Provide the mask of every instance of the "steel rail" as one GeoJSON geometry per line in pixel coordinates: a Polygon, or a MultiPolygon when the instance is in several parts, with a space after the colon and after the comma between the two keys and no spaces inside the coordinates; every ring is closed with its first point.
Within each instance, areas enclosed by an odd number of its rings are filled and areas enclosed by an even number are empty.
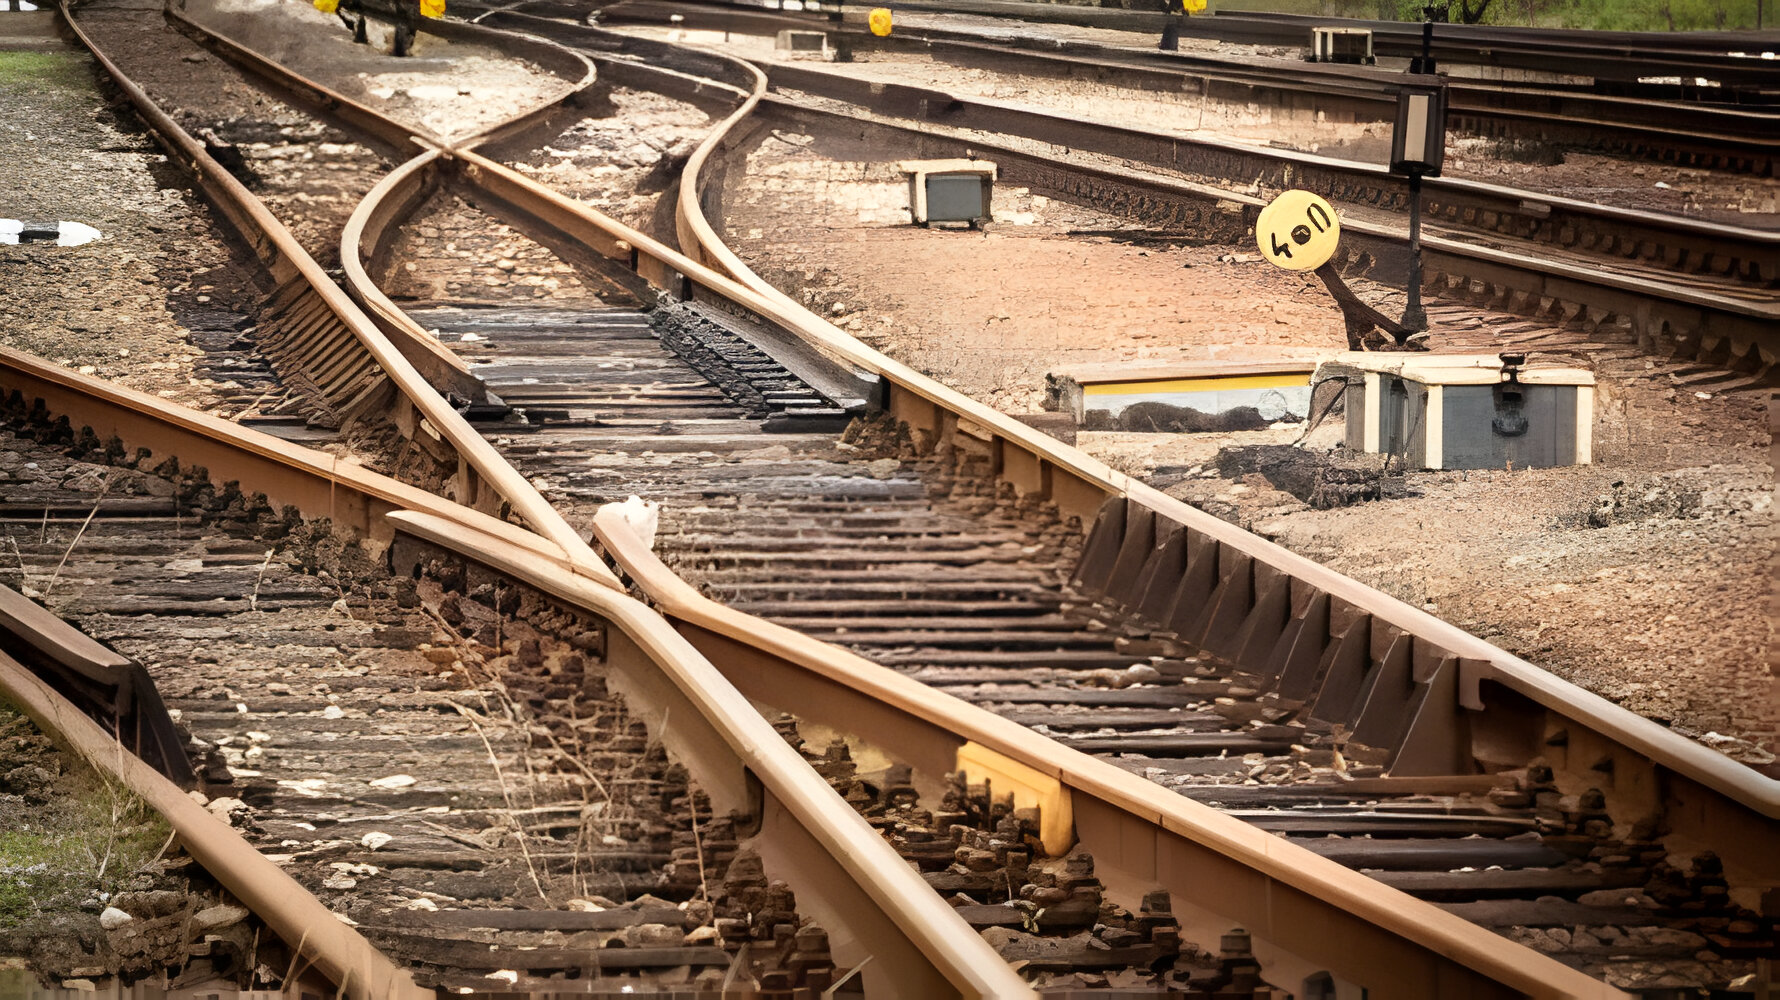
{"type": "MultiPolygon", "coordinates": [[[[1086,520],[1117,508],[1117,526],[1098,541],[1115,559],[1131,550],[1126,562],[1133,571],[1160,550],[1161,530],[1146,538],[1137,531],[1126,532],[1125,508],[1144,512],[1151,522],[1176,525],[1211,543],[1220,554],[1220,583],[1236,581],[1235,565],[1264,566],[1278,577],[1260,584],[1287,582],[1293,610],[1321,595],[1401,634],[1418,638],[1457,661],[1448,693],[1469,711],[1486,712],[1480,689],[1485,680],[1616,746],[1628,748],[1681,787],[1668,789],[1678,808],[1670,814],[1674,828],[1723,845],[1728,860],[1771,879],[1780,877],[1780,860],[1764,847],[1780,836],[1780,783],[1604,700],[1438,618],[1175,499],[886,356],[800,306],[775,320],[886,382],[889,413],[906,422],[929,447],[944,442],[990,456],[1000,478],[1023,495],[1035,494],[1086,520]],[[1737,832],[1761,833],[1746,840],[1737,832]]],[[[1250,575],[1247,596],[1234,600],[1235,589],[1211,596],[1233,598],[1225,614],[1237,629],[1254,630],[1259,586],[1250,575]]],[[[1287,636],[1276,630],[1261,647],[1264,655],[1287,636]]],[[[756,290],[768,284],[749,270],[741,279],[756,290]]],[[[687,175],[681,183],[699,187],[700,178],[687,175]]]]}
{"type": "MultiPolygon", "coordinates": [[[[614,590],[616,578],[601,560],[596,573],[547,538],[322,455],[199,413],[181,412],[142,394],[119,390],[7,352],[0,352],[0,392],[10,389],[24,399],[41,400],[50,412],[71,413],[103,439],[109,436],[158,454],[200,455],[216,470],[239,471],[241,458],[261,457],[259,473],[296,470],[320,479],[323,464],[346,465],[340,480],[328,480],[328,517],[384,548],[392,544],[398,527],[450,549],[472,544],[477,561],[539,586],[612,623],[630,643],[606,652],[636,670],[654,669],[660,678],[637,680],[631,694],[661,710],[658,732],[708,778],[703,785],[714,800],[762,819],[764,835],[761,847],[811,910],[824,914],[838,953],[876,959],[863,972],[874,994],[913,999],[953,996],[1029,1000],[1035,993],[895,853],[701,657],[644,606],[614,590]],[[347,511],[334,506],[343,492],[342,481],[362,495],[347,511]],[[142,427],[175,429],[172,444],[142,427]],[[139,410],[154,410],[159,422],[129,416],[139,410]],[[764,804],[750,801],[750,788],[764,790],[764,804]],[[718,762],[724,752],[735,759],[726,766],[718,762]]],[[[276,486],[268,498],[317,511],[320,491],[313,482],[276,486]]],[[[467,141],[465,146],[487,140],[484,133],[467,141]]],[[[410,163],[436,159],[436,150],[410,163]]]]}
{"type": "Polygon", "coordinates": [[[0,586],[0,648],[31,668],[66,699],[111,729],[119,743],[128,746],[139,758],[182,788],[196,788],[197,777],[186,752],[185,742],[144,666],[72,629],[41,606],[11,588],[0,586]]]}
{"type": "MultiPolygon", "coordinates": [[[[306,517],[323,517],[387,553],[404,533],[462,553],[612,623],[631,645],[608,643],[608,660],[660,678],[636,682],[634,695],[661,710],[656,731],[700,772],[702,785],[716,803],[758,816],[785,845],[761,844],[782,862],[776,871],[816,908],[833,907],[828,930],[846,929],[836,946],[881,956],[865,973],[891,997],[1002,997],[1029,1000],[1033,995],[973,932],[714,670],[640,603],[578,570],[550,540],[507,522],[444,500],[341,459],[148,395],[63,369],[11,349],[0,348],[0,397],[41,408],[99,436],[206,469],[264,492],[270,503],[295,505],[306,517]],[[765,810],[746,796],[755,781],[767,794],[765,810]],[[847,880],[831,881],[835,869],[846,872],[847,880]]],[[[367,944],[285,875],[70,706],[32,715],[50,733],[75,735],[87,757],[105,765],[118,760],[125,783],[173,822],[197,861],[355,997],[420,997],[403,971],[398,978],[362,972],[384,968],[367,944]],[[144,774],[173,789],[169,801],[144,774]],[[239,849],[215,840],[224,833],[239,849]]]]}
{"type": "MultiPolygon", "coordinates": [[[[1011,71],[1122,77],[1135,84],[1168,91],[1195,90],[1203,97],[1248,102],[1256,89],[1287,93],[1295,104],[1326,112],[1390,120],[1405,75],[1375,68],[1268,58],[1237,59],[1201,53],[1166,53],[1099,43],[922,23],[903,26],[884,39],[863,32],[863,9],[847,14],[846,31],[839,44],[855,52],[880,50],[926,52],[951,61],[997,59],[1009,61],[1011,71]]],[[[1589,143],[1602,139],[1662,158],[1684,149],[1727,161],[1738,170],[1766,171],[1780,147],[1773,137],[1775,114],[1751,108],[1659,99],[1647,96],[1590,93],[1553,85],[1511,84],[1445,76],[1452,125],[1494,134],[1505,128],[1546,139],[1553,128],[1589,143]]],[[[835,32],[836,26],[807,14],[765,13],[691,0],[624,0],[601,10],[606,23],[658,24],[677,14],[681,25],[753,32],[790,25],[835,32]]]]}
{"type": "MultiPolygon", "coordinates": [[[[573,575],[552,571],[537,559],[535,543],[481,534],[460,520],[419,513],[394,512],[387,516],[395,533],[454,554],[609,623],[604,661],[631,672],[619,690],[677,750],[716,807],[758,816],[763,825],[754,842],[776,874],[792,884],[800,909],[814,912],[830,935],[831,948],[857,966],[867,955],[867,995],[923,1000],[930,997],[1036,998],[1036,994],[895,851],[893,847],[827,784],[702,653],[641,601],[573,575]]],[[[395,556],[398,568],[419,558],[398,544],[395,556]]]]}
{"type": "MultiPolygon", "coordinates": [[[[929,122],[1004,134],[1190,172],[1259,179],[1276,188],[1303,187],[1342,201],[1361,201],[1401,209],[1408,207],[1408,181],[1381,166],[1291,150],[1271,149],[1219,138],[1160,133],[1061,113],[1038,111],[993,100],[958,96],[929,88],[861,80],[835,72],[771,63],[765,69],[770,84],[867,107],[880,114],[913,109],[929,122]]],[[[1543,242],[1621,245],[1629,256],[1677,268],[1685,261],[1758,284],[1780,283],[1780,231],[1752,229],[1666,214],[1623,209],[1506,186],[1456,178],[1427,178],[1422,182],[1424,207],[1458,227],[1490,235],[1504,232],[1543,242]]]]}
{"type": "MultiPolygon", "coordinates": [[[[1198,855],[1200,865],[1253,867],[1263,856],[1271,859],[1263,870],[1269,880],[1299,869],[1280,890],[1238,894],[1247,904],[1227,903],[1220,916],[1292,935],[1266,916],[1276,906],[1292,910],[1295,919],[1339,922],[1346,932],[1328,939],[1348,942],[1347,959],[1337,950],[1312,949],[1313,959],[1380,990],[1380,996],[1494,996],[1497,982],[1531,996],[1613,997],[1622,995],[1581,974],[1447,914],[1229,818],[1217,816],[1223,832],[1209,838],[1202,827],[1186,821],[1182,850],[1198,855]],[[1353,960],[1352,944],[1364,939],[1369,959],[1387,954],[1390,960],[1371,970],[1353,960]],[[1378,969],[1405,970],[1403,983],[1393,985],[1378,969]],[[1361,916],[1341,915],[1349,905],[1361,916]]],[[[578,238],[643,272],[710,295],[781,324],[804,313],[781,293],[766,294],[745,286],[526,178],[471,150],[452,150],[449,157],[463,164],[462,179],[481,188],[485,201],[510,206],[531,219],[549,222],[564,238],[578,238]]],[[[1125,813],[1154,787],[1138,779],[1105,773],[1116,769],[1081,755],[1091,769],[1102,769],[1082,810],[1107,802],[1126,804],[1125,813]]],[[[427,540],[438,545],[462,541],[461,531],[399,513],[389,519],[409,526],[435,525],[427,540]]],[[[1196,881],[1194,885],[1173,884],[1185,899],[1205,898],[1205,885],[1196,881]]],[[[739,635],[777,628],[729,611],[743,622],[739,635]]],[[[527,572],[527,561],[518,558],[496,567],[507,575],[527,572]]],[[[1052,743],[1023,730],[1026,745],[1056,750],[1052,743]]],[[[724,650],[720,659],[731,671],[738,651],[724,650]]],[[[534,576],[523,581],[545,589],[558,585],[534,576]]],[[[706,224],[701,212],[687,212],[693,228],[706,224]]],[[[1101,862],[1119,869],[1125,863],[1111,852],[1101,862]]],[[[1181,799],[1199,817],[1216,812],[1181,799]]],[[[1154,807],[1146,804],[1134,806],[1140,819],[1154,807]]],[[[914,753],[915,747],[897,746],[896,751],[914,753]]],[[[1150,829],[1161,825],[1162,809],[1150,829]]],[[[1028,755],[1042,761],[1043,750],[1028,755]]]]}
{"type": "MultiPolygon", "coordinates": [[[[748,312],[812,339],[821,339],[827,324],[800,308],[792,312],[775,296],[768,296],[701,265],[686,256],[579,203],[542,188],[517,173],[471,152],[457,156],[467,162],[464,170],[498,200],[518,206],[535,217],[552,219],[564,235],[580,235],[596,248],[604,248],[616,261],[636,260],[638,272],[672,275],[680,288],[688,285],[695,294],[748,312]]],[[[1408,942],[1390,945],[1397,959],[1418,956],[1404,976],[1424,976],[1394,995],[1405,997],[1464,997],[1461,982],[1477,996],[1495,995],[1487,984],[1493,975],[1507,976],[1514,984],[1529,981],[1514,969],[1534,969],[1539,976],[1550,974],[1554,992],[1529,994],[1540,996],[1611,997],[1620,994],[1583,975],[1540,964],[1543,956],[1507,942],[1461,921],[1462,929],[1443,920],[1444,913],[1393,922],[1387,936],[1402,936],[1408,942]],[[1477,964],[1467,966],[1464,959],[1448,962],[1453,955],[1465,956],[1477,964]],[[1480,980],[1477,966],[1490,970],[1480,980]],[[1449,933],[1468,940],[1455,940],[1445,935],[1449,933]]],[[[1279,934],[1277,959],[1303,945],[1317,955],[1325,954],[1319,942],[1326,931],[1323,921],[1342,922],[1335,913],[1297,911],[1291,916],[1275,912],[1271,918],[1231,899],[1251,890],[1270,905],[1285,903],[1281,894],[1268,895],[1253,883],[1254,873],[1244,874],[1253,855],[1246,853],[1234,857],[1219,848],[1232,846],[1229,842],[1199,840],[1199,829],[1190,827],[1174,831],[1218,856],[1190,870],[1191,881],[1175,884],[1188,902],[1215,894],[1224,909],[1218,912],[1274,929],[1279,934]],[[1226,887],[1213,890],[1213,871],[1226,887]]],[[[1057,474],[1048,476],[1067,508],[1072,506],[1067,495],[1077,482],[1085,483],[1096,468],[1107,476],[1116,476],[1093,459],[1067,448],[1059,456],[1037,441],[1025,441],[1033,447],[1033,462],[1067,463],[1051,466],[1057,474]]],[[[1094,794],[1103,787],[1117,792],[1116,804],[1104,806],[1142,817],[1154,813],[1152,826],[1161,825],[1162,811],[1155,802],[1175,797],[1135,778],[1115,779],[1107,775],[1108,785],[1094,785],[1094,794]]],[[[737,648],[721,650],[715,660],[732,671],[738,663],[752,662],[747,636],[779,635],[777,628],[752,617],[738,616],[737,635],[744,637],[737,648]]],[[[1309,852],[1270,836],[1264,845],[1278,872],[1323,861],[1309,852]]],[[[1420,914],[1427,905],[1399,893],[1381,898],[1389,901],[1380,912],[1420,914]]],[[[892,382],[892,412],[905,418],[915,398],[906,394],[910,386],[892,382]]],[[[963,422],[975,434],[1012,421],[971,402],[970,407],[986,419],[982,425],[963,422]]],[[[924,388],[933,400],[945,402],[955,393],[910,372],[918,394],[924,388]]],[[[1074,496],[1076,509],[1092,510],[1104,495],[1097,487],[1074,496]]],[[[1303,898],[1308,901],[1337,890],[1306,878],[1303,898]]],[[[873,363],[834,338],[828,346],[870,369],[873,363]]],[[[1156,857],[1147,862],[1133,861],[1130,869],[1153,881],[1158,872],[1156,857]]],[[[817,643],[828,662],[854,663],[849,655],[817,643]]],[[[1117,848],[1103,858],[1096,852],[1101,864],[1118,869],[1126,864],[1117,848]]],[[[1346,935],[1330,938],[1353,944],[1355,937],[1370,937],[1355,924],[1346,935]]],[[[1361,972],[1332,954],[1329,963],[1367,980],[1361,972]]],[[[1078,817],[1098,806],[1092,796],[1074,807],[1078,817]]],[[[615,535],[600,535],[610,552],[624,543],[615,535]]],[[[843,682],[854,673],[846,670],[827,670],[830,676],[843,682]]],[[[883,370],[901,373],[907,370],[885,358],[883,370]]],[[[916,754],[918,748],[905,744],[894,747],[898,752],[916,754]]],[[[1049,741],[1042,741],[1046,753],[1054,754],[1059,748],[1049,741]]],[[[1379,976],[1397,975],[1400,967],[1394,964],[1379,976]]],[[[655,578],[632,575],[648,588],[655,578]]],[[[1368,883],[1367,891],[1396,892],[1368,883]]],[[[620,566],[631,572],[635,560],[625,559],[620,566]]],[[[1263,842],[1248,839],[1247,845],[1258,850],[1263,842]]],[[[848,729],[851,719],[840,717],[841,729],[848,729]]],[[[1144,847],[1134,845],[1135,856],[1142,857],[1144,847]]],[[[1377,980],[1382,991],[1391,983],[1377,980]]],[[[1040,740],[1028,732],[1026,739],[1040,740]]],[[[1305,870],[1324,871],[1320,866],[1305,870]]],[[[651,597],[661,599],[651,588],[651,597]]]]}
{"type": "MultiPolygon", "coordinates": [[[[1750,32],[1744,44],[1732,45],[1721,32],[1708,44],[1682,47],[1672,33],[1649,32],[1599,33],[1579,30],[1527,29],[1441,23],[1435,26],[1435,57],[1443,61],[1550,71],[1555,59],[1579,73],[1623,81],[1668,74],[1708,78],[1735,85],[1768,86],[1780,77],[1780,67],[1760,58],[1730,56],[1730,52],[1780,49],[1776,35],[1750,32]]],[[[1310,29],[1315,26],[1366,27],[1375,32],[1375,52],[1404,58],[1421,54],[1420,23],[1364,22],[1325,16],[1232,12],[1218,16],[1182,18],[1182,34],[1255,44],[1308,47],[1310,29]]],[[[899,6],[910,13],[969,14],[1159,34],[1171,16],[1161,11],[1128,10],[1006,0],[908,0],[899,6]]],[[[862,16],[869,4],[842,3],[843,17],[862,16]]]]}
{"type": "MultiPolygon", "coordinates": [[[[1534,666],[1407,605],[1176,501],[886,358],[798,306],[786,307],[783,294],[769,294],[758,277],[750,277],[746,294],[738,294],[733,280],[475,153],[455,153],[467,179],[484,187],[497,201],[514,206],[642,273],[673,282],[662,287],[715,299],[779,325],[825,351],[886,379],[889,411],[918,430],[927,446],[942,442],[991,453],[1003,478],[1023,493],[1036,492],[1086,520],[1100,508],[1134,501],[1155,519],[1186,526],[1227,556],[1212,555],[1214,562],[1238,559],[1261,565],[1290,585],[1297,603],[1337,602],[1378,623],[1379,635],[1408,635],[1455,663],[1445,673],[1429,726],[1488,709],[1481,698],[1487,684],[1506,692],[1494,698],[1498,718],[1516,714],[1518,698],[1542,708],[1577,730],[1577,751],[1594,746],[1584,734],[1657,764],[1666,778],[1674,828],[1715,841],[1728,830],[1749,835],[1726,848],[1727,861],[1741,869],[1765,872],[1775,861],[1755,846],[1771,839],[1780,810],[1780,782],[1767,779],[1707,749],[1550,676],[1534,666]]],[[[1151,540],[1111,535],[1115,556],[1125,548],[1153,549],[1151,540]]],[[[1629,786],[1645,779],[1644,772],[1629,763],[1621,769],[1629,786]]],[[[1239,627],[1255,609],[1229,601],[1239,627]]],[[[706,220],[690,219],[690,228],[714,234],[706,220]]],[[[688,212],[702,204],[696,198],[679,204],[688,212]]]]}
{"type": "Polygon", "coordinates": [[[604,550],[685,636],[753,700],[853,735],[932,775],[965,769],[973,780],[990,776],[999,792],[1013,791],[1020,806],[1039,805],[1048,851],[1062,855],[1077,841],[1095,857],[1097,871],[1114,886],[1160,884],[1172,892],[1177,910],[1198,910],[1200,938],[1236,923],[1256,935],[1258,953],[1270,973],[1301,979],[1326,970],[1381,1000],[1509,995],[1535,997],[1624,997],[1619,990],[1442,910],[1187,797],[1158,788],[1151,782],[847,651],[716,603],[674,574],[612,507],[595,516],[595,533],[604,550]]]}
{"type": "MultiPolygon", "coordinates": [[[[1520,298],[1525,306],[1541,310],[1561,304],[1570,306],[1566,319],[1585,310],[1598,317],[1623,316],[1642,343],[1678,355],[1723,363],[1726,367],[1760,371],[1780,362],[1780,305],[1713,293],[1676,284],[1557,262],[1441,236],[1423,238],[1424,286],[1439,291],[1442,280],[1464,288],[1474,279],[1485,282],[1500,297],[1520,298]]],[[[1250,228],[1264,200],[1251,195],[1133,169],[1096,164],[1068,154],[1049,155],[985,139],[949,134],[911,120],[890,121],[868,111],[857,114],[814,107],[769,93],[760,106],[794,127],[811,128],[834,122],[896,134],[902,139],[993,158],[1006,170],[1009,163],[1024,165],[1034,176],[1027,181],[1093,201],[1102,189],[1130,188],[1162,203],[1195,206],[1193,214],[1239,212],[1243,221],[1232,228],[1250,228]]],[[[1343,251],[1401,246],[1405,236],[1398,229],[1351,217],[1342,222],[1351,238],[1343,251]]]]}
{"type": "MultiPolygon", "coordinates": [[[[563,558],[583,572],[616,587],[616,581],[573,528],[475,429],[432,388],[434,377],[448,386],[461,386],[462,362],[451,368],[428,364],[429,377],[387,336],[329,276],[264,204],[223,168],[92,42],[71,16],[65,0],[60,8],[64,21],[185,168],[197,177],[208,199],[219,208],[247,244],[287,276],[284,285],[301,287],[337,319],[347,349],[359,350],[377,381],[389,383],[408,402],[392,415],[398,429],[424,447],[430,439],[448,444],[459,458],[458,495],[473,503],[502,501],[561,549],[563,558]],[[493,496],[482,497],[484,486],[493,496]]],[[[419,359],[437,358],[442,348],[405,341],[401,343],[419,359]]],[[[388,398],[395,393],[384,388],[378,398],[388,398]]]]}
{"type": "Polygon", "coordinates": [[[407,970],[399,968],[279,866],[260,853],[226,823],[211,814],[174,783],[125,750],[114,737],[6,653],[0,651],[0,696],[18,706],[40,729],[110,780],[128,789],[168,822],[185,852],[289,945],[293,954],[335,983],[340,995],[355,1000],[431,1000],[436,991],[419,988],[407,970]]]}
{"type": "MultiPolygon", "coordinates": [[[[1325,586],[1324,593],[1356,597],[1366,612],[1395,625],[1395,615],[1411,628],[1433,624],[1457,632],[1426,615],[1226,525],[1198,523],[1215,520],[1122,477],[1074,450],[1065,448],[884,358],[802,310],[785,311],[777,299],[755,289],[726,296],[734,282],[590,210],[541,189],[523,177],[472,151],[457,151],[450,158],[463,164],[462,176],[497,194],[497,200],[528,205],[537,219],[549,218],[564,234],[583,234],[591,247],[642,272],[670,275],[694,293],[716,294],[781,325],[829,351],[854,358],[859,367],[893,375],[889,385],[891,412],[927,433],[928,444],[944,438],[963,445],[987,445],[997,453],[1003,477],[1028,491],[1041,490],[1065,509],[1087,514],[1110,499],[1123,502],[1127,496],[1152,505],[1217,542],[1253,559],[1257,555],[1289,579],[1294,575],[1310,587],[1325,586]]],[[[1512,689],[1519,682],[1514,662],[1536,674],[1537,670],[1461,633],[1453,644],[1496,656],[1485,663],[1512,689]]],[[[1682,761],[1680,770],[1696,765],[1705,772],[1719,765],[1750,773],[1665,731],[1661,735],[1716,760],[1682,761]]],[[[1660,750],[1676,749],[1658,741],[1660,750]]]]}

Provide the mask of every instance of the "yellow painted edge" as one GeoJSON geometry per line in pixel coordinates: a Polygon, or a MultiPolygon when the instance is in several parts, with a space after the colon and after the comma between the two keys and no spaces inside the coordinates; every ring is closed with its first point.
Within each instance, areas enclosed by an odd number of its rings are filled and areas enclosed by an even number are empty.
{"type": "Polygon", "coordinates": [[[1302,387],[1310,385],[1309,373],[1289,374],[1276,375],[1215,376],[1198,378],[1097,383],[1085,385],[1083,389],[1085,395],[1126,395],[1135,394],[1302,387]]]}
{"type": "Polygon", "coordinates": [[[989,779],[992,796],[1012,791],[1016,808],[1038,807],[1040,818],[1040,839],[1049,857],[1064,857],[1075,843],[1073,809],[1069,791],[1059,779],[973,741],[960,746],[956,758],[956,769],[965,773],[971,782],[989,779]]]}

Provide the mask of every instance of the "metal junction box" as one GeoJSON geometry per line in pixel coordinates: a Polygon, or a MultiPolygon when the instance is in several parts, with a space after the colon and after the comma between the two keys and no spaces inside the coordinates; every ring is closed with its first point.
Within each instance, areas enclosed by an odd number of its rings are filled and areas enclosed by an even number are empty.
{"type": "Polygon", "coordinates": [[[991,219],[992,191],[997,169],[993,163],[978,160],[956,159],[952,160],[903,161],[900,166],[910,177],[910,206],[913,223],[926,226],[936,222],[977,224],[991,219]]]}
{"type": "Polygon", "coordinates": [[[1595,379],[1591,372],[1576,368],[1525,364],[1525,355],[1405,355],[1347,352],[1334,361],[1351,370],[1346,399],[1346,445],[1353,450],[1402,456],[1406,468],[1463,469],[1548,467],[1590,463],[1595,379]]]}
{"type": "Polygon", "coordinates": [[[1368,29],[1328,27],[1314,27],[1312,31],[1312,62],[1375,65],[1372,32],[1368,29]]]}

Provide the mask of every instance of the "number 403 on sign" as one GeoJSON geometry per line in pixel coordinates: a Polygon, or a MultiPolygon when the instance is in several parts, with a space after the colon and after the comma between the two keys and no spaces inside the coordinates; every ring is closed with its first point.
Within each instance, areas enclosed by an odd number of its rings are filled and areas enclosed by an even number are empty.
{"type": "Polygon", "coordinates": [[[1279,195],[1260,212],[1255,228],[1256,242],[1264,257],[1281,268],[1298,271],[1316,269],[1331,259],[1339,243],[1340,223],[1330,204],[1321,197],[1304,190],[1290,190],[1279,195]]]}

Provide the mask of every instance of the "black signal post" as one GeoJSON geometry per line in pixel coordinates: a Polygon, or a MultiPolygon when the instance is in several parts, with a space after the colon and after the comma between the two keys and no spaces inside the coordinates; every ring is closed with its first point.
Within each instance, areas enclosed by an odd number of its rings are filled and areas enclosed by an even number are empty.
{"type": "Polygon", "coordinates": [[[1446,97],[1444,85],[1436,82],[1406,85],[1400,93],[1392,144],[1391,171],[1408,177],[1410,194],[1410,270],[1407,288],[1407,301],[1402,323],[1404,327],[1419,332],[1427,329],[1426,315],[1421,303],[1422,258],[1420,233],[1421,199],[1421,178],[1440,175],[1444,153],[1446,97]]]}

